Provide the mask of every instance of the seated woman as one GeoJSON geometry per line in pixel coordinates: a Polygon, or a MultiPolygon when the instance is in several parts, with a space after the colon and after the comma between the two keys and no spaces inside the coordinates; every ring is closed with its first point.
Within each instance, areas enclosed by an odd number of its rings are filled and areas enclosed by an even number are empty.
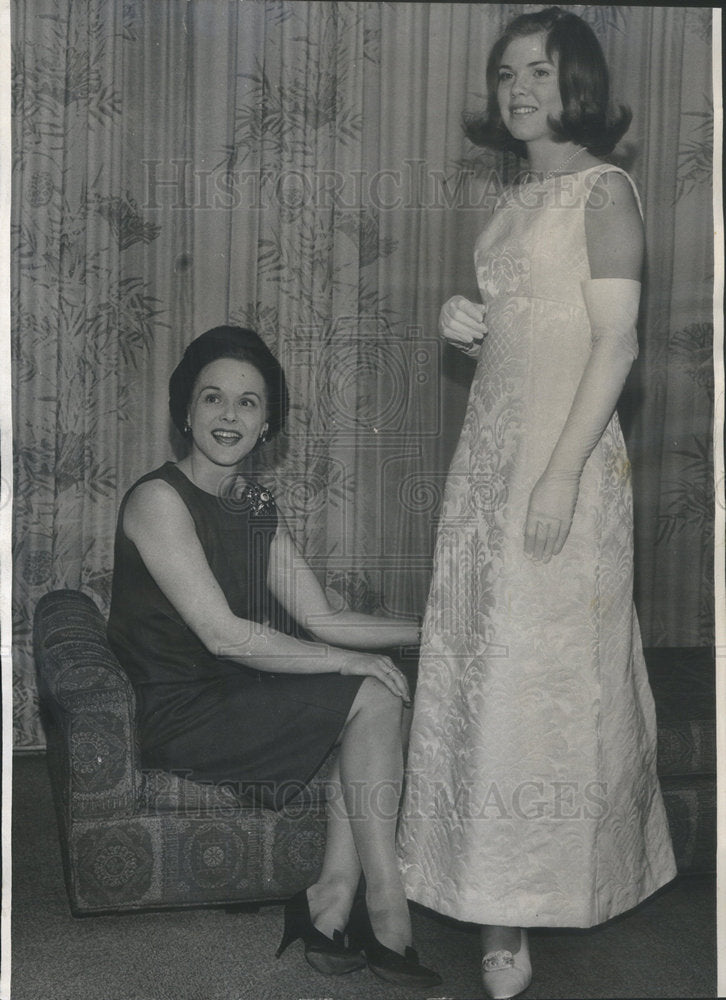
{"type": "Polygon", "coordinates": [[[125,495],[118,516],[109,639],[136,690],[143,767],[182,772],[193,780],[231,782],[271,808],[279,808],[312,777],[333,746],[340,745],[328,788],[328,836],[320,879],[287,903],[280,955],[290,942],[302,937],[308,962],[325,975],[343,974],[366,965],[381,978],[399,984],[425,987],[441,981],[435,973],[421,966],[411,944],[410,918],[395,855],[395,828],[402,781],[402,713],[411,698],[406,677],[390,658],[374,650],[418,641],[418,629],[409,622],[332,609],[317,579],[299,553],[269,493],[240,474],[243,459],[284,426],[288,392],[281,367],[256,332],[225,325],[208,331],[191,343],[169,381],[169,403],[172,420],[190,444],[187,457],[144,475],[125,495]],[[309,641],[276,629],[269,624],[276,602],[313,637],[309,641]],[[350,916],[362,871],[365,879],[365,899],[350,916]]]}

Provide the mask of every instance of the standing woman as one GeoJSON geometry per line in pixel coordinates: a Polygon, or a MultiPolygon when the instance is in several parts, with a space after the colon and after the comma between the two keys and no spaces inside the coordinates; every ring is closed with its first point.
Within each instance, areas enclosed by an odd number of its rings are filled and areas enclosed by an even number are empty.
{"type": "Polygon", "coordinates": [[[590,927],[629,909],[674,877],[675,865],[656,770],[656,723],[633,602],[633,531],[629,465],[615,406],[638,349],[636,333],[644,239],[638,195],[627,173],[603,161],[630,124],[627,110],[610,115],[607,68],[591,28],[575,15],[553,8],[517,17],[493,47],[487,67],[489,102],[486,119],[468,123],[468,136],[478,144],[512,149],[527,157],[527,171],[503,195],[475,247],[474,259],[482,304],[455,295],[441,309],[442,336],[477,361],[465,420],[447,481],[425,622],[399,848],[405,889],[411,899],[452,917],[482,925],[483,981],[487,996],[506,999],[526,989],[531,979],[527,926],[590,927]]]}

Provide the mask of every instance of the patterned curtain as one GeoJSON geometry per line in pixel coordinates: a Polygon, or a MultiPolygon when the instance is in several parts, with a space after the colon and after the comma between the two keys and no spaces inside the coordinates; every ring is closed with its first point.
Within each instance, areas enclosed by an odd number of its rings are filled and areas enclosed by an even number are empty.
{"type": "Polygon", "coordinates": [[[714,583],[713,579],[714,503],[712,435],[714,408],[713,327],[714,277],[712,199],[713,115],[711,68],[711,11],[699,8],[627,8],[625,14],[618,9],[620,32],[632,40],[628,58],[612,32],[607,54],[617,79],[627,84],[623,92],[634,111],[634,121],[627,136],[630,167],[644,195],[647,242],[647,260],[641,326],[641,357],[620,410],[628,427],[636,504],[636,599],[645,641],[654,646],[709,646],[714,644],[714,583]]]}
{"type": "MultiPolygon", "coordinates": [[[[460,427],[471,369],[437,344],[436,320],[441,302],[453,292],[475,295],[471,248],[493,202],[492,176],[501,182],[516,165],[474,152],[461,136],[460,112],[482,104],[486,53],[502,26],[524,5],[188,0],[15,0],[13,7],[13,370],[15,443],[14,640],[16,745],[28,747],[44,743],[37,711],[31,638],[33,609],[41,593],[60,586],[83,588],[108,609],[116,512],[122,494],[138,476],[180,452],[167,416],[167,377],[190,339],[224,321],[254,326],[279,355],[291,380],[290,430],[253,472],[272,486],[297,538],[331,596],[361,610],[420,614],[427,591],[434,524],[447,464],[460,427]]],[[[624,154],[645,196],[650,258],[639,367],[626,401],[638,503],[639,606],[647,641],[663,645],[698,645],[712,642],[710,426],[713,391],[710,362],[711,204],[710,14],[698,8],[576,7],[600,35],[613,69],[616,95],[636,112],[624,154]]]]}

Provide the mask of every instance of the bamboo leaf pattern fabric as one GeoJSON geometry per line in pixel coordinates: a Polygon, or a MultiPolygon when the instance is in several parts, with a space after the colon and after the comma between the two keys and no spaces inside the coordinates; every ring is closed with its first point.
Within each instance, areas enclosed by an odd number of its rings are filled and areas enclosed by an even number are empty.
{"type": "MultiPolygon", "coordinates": [[[[330,595],[362,610],[420,614],[427,595],[434,530],[446,471],[461,425],[472,370],[437,342],[440,304],[453,293],[477,295],[470,252],[513,163],[486,153],[477,174],[459,124],[461,112],[483,104],[485,55],[504,25],[524,5],[194,0],[13,0],[13,175],[14,613],[15,729],[19,747],[42,745],[29,629],[39,596],[59,586],[82,588],[107,610],[116,512],[121,495],[141,474],[180,454],[167,414],[167,378],[187,343],[208,327],[229,321],[255,326],[286,366],[293,398],[289,431],[268,453],[262,452],[255,472],[272,487],[298,541],[330,595]]],[[[699,9],[577,5],[602,40],[613,70],[613,92],[634,109],[634,121],[621,153],[644,196],[651,259],[643,312],[641,362],[626,426],[634,465],[639,610],[647,644],[698,645],[711,641],[711,500],[708,483],[712,397],[706,359],[711,338],[710,13],[699,9]]]]}

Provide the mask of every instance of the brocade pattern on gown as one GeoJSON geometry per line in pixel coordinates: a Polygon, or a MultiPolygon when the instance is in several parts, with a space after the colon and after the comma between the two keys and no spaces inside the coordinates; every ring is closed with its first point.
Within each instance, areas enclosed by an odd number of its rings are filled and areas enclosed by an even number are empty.
{"type": "Polygon", "coordinates": [[[433,576],[425,618],[399,843],[401,870],[409,898],[452,917],[477,923],[516,926],[592,926],[632,907],[675,876],[675,866],[656,768],[656,722],[633,600],[633,528],[629,462],[616,413],[585,465],[571,531],[562,552],[546,564],[532,562],[522,551],[529,493],[545,468],[565,421],[591,349],[591,333],[580,284],[590,277],[585,230],[585,205],[596,181],[611,165],[507,189],[477,242],[474,259],[488,327],[472,383],[466,416],[448,476],[437,537],[433,576]]]}

